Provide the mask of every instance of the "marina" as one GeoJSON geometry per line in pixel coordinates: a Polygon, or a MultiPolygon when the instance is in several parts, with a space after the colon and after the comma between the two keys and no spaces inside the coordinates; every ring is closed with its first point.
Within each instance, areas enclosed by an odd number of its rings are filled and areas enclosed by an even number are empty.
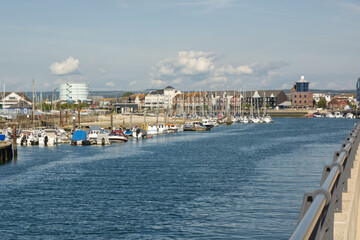
{"type": "Polygon", "coordinates": [[[337,149],[357,121],[356,119],[299,118],[276,118],[273,124],[243,124],[221,125],[208,131],[194,132],[180,132],[172,134],[161,134],[145,140],[130,139],[126,144],[113,144],[106,146],[71,146],[67,144],[61,144],[56,147],[32,146],[18,146],[18,157],[16,162],[3,165],[0,169],[0,207],[3,216],[2,235],[6,238],[46,238],[50,237],[67,238],[160,238],[273,239],[288,239],[296,225],[304,192],[318,184],[323,168],[333,156],[333,149],[337,149]]]}

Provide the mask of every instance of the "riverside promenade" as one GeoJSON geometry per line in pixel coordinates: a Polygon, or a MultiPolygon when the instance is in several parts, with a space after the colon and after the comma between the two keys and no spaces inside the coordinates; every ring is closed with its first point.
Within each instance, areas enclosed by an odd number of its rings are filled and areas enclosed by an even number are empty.
{"type": "Polygon", "coordinates": [[[325,165],[319,188],[312,192],[308,192],[304,194],[304,198],[300,213],[298,224],[290,239],[322,239],[351,240],[360,239],[360,147],[360,123],[359,121],[341,146],[340,151],[336,151],[331,165],[325,165]]]}

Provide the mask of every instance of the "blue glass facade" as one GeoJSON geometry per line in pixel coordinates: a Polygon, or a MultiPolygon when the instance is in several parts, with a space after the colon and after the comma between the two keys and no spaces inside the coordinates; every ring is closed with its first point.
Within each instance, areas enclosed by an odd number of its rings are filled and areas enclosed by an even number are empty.
{"type": "Polygon", "coordinates": [[[309,82],[296,82],[295,90],[298,92],[308,92],[309,90],[309,82]]]}

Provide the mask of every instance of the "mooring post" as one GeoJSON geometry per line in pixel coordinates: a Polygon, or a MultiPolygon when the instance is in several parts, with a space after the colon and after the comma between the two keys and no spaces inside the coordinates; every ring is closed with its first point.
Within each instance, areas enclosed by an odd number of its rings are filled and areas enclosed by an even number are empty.
{"type": "Polygon", "coordinates": [[[16,126],[13,126],[13,147],[14,155],[14,159],[16,159],[17,155],[17,141],[16,143],[17,137],[16,130],[16,126]]]}
{"type": "Polygon", "coordinates": [[[81,125],[80,122],[80,110],[78,110],[78,125],[79,129],[81,125]]]}
{"type": "Polygon", "coordinates": [[[60,126],[63,127],[62,115],[62,111],[60,109],[60,126]]]}

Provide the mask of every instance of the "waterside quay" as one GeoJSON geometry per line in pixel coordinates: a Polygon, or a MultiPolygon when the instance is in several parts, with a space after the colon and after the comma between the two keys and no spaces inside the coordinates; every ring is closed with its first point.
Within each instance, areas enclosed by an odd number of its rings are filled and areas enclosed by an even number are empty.
{"type": "Polygon", "coordinates": [[[359,198],[360,194],[360,152],[359,148],[360,138],[360,123],[357,123],[345,142],[341,146],[340,150],[335,152],[333,160],[331,165],[325,165],[321,180],[320,187],[311,192],[305,193],[300,213],[298,224],[290,239],[292,240],[303,239],[360,239],[360,232],[357,230],[360,226],[359,198]]]}
{"type": "Polygon", "coordinates": [[[12,143],[11,141],[0,141],[0,165],[2,165],[12,160],[13,156],[12,143]]]}

